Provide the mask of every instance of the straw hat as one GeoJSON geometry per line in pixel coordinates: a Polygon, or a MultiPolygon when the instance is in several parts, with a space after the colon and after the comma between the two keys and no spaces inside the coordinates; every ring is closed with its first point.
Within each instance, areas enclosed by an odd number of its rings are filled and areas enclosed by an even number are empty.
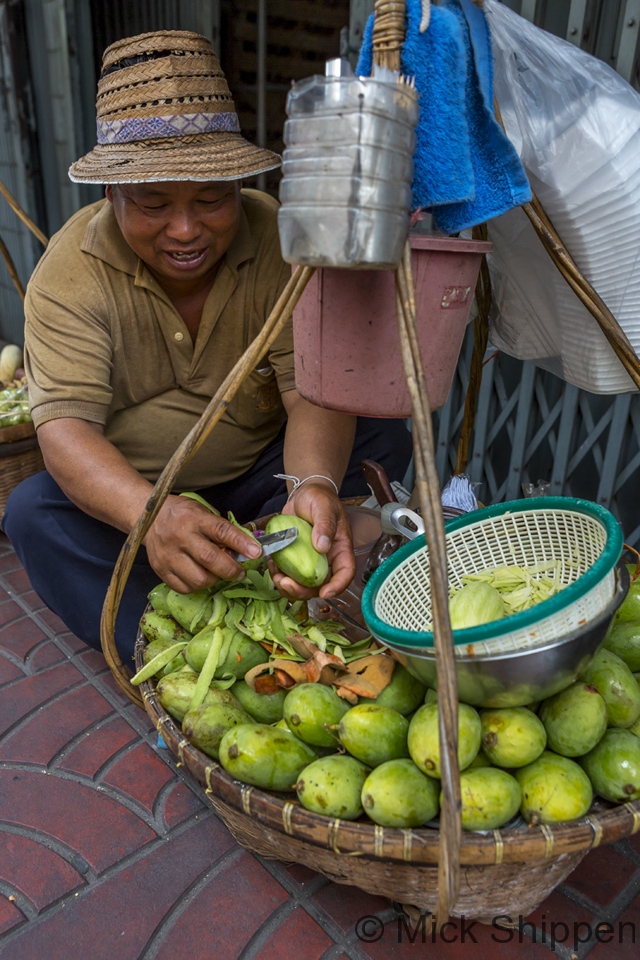
{"type": "Polygon", "coordinates": [[[105,49],[97,97],[97,147],[69,167],[71,181],[85,183],[127,183],[186,180],[236,180],[277,168],[281,158],[270,151],[252,145],[241,136],[237,114],[227,83],[211,43],[201,35],[185,31],[158,31],[120,40],[105,49]]]}

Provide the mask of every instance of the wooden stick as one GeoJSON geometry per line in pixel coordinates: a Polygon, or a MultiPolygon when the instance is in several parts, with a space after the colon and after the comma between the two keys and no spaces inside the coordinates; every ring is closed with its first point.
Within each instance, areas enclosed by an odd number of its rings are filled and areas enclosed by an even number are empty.
{"type": "Polygon", "coordinates": [[[25,299],[25,291],[22,285],[13,260],[9,251],[1,237],[0,238],[0,252],[5,261],[9,273],[23,303],[25,299]]]}
{"type": "Polygon", "coordinates": [[[128,697],[139,706],[143,707],[142,695],[129,683],[131,674],[121,661],[115,643],[115,622],[121,600],[137,551],[170,492],[179,473],[201,447],[228,407],[240,386],[286,325],[315,268],[309,267],[297,267],[262,329],[222,383],[199,420],[182,442],[167,464],[155,485],[144,511],[129,534],[120,552],[104,602],[100,626],[102,650],[118,684],[128,697]]]}
{"type": "Polygon", "coordinates": [[[5,199],[11,208],[46,249],[48,243],[48,239],[35,223],[31,219],[22,208],[18,202],[0,179],[0,193],[5,199]]]}
{"type": "Polygon", "coordinates": [[[438,679],[438,713],[441,768],[444,799],[441,811],[438,868],[438,898],[435,921],[438,926],[447,920],[457,899],[459,887],[459,858],[462,836],[460,786],[458,759],[458,719],[457,680],[453,642],[448,609],[448,583],[445,534],[439,483],[436,469],[433,430],[427,385],[419,349],[410,244],[407,240],[402,262],[396,273],[399,335],[406,378],[412,404],[416,481],[429,554],[434,638],[438,679]]]}

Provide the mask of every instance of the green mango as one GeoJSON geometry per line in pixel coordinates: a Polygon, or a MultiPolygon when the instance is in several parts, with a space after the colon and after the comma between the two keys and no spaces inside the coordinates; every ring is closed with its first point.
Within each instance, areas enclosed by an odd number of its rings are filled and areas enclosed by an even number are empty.
{"type": "Polygon", "coordinates": [[[609,630],[603,644],[604,648],[618,656],[629,668],[632,672],[640,670],[640,621],[624,620],[620,621],[614,621],[609,630]]]}
{"type": "Polygon", "coordinates": [[[187,594],[181,594],[170,589],[166,596],[166,604],[172,617],[190,633],[197,634],[207,624],[213,608],[213,600],[209,589],[204,589],[187,594]]]}
{"type": "Polygon", "coordinates": [[[462,803],[461,812],[462,827],[467,830],[491,830],[499,828],[510,821],[518,812],[522,798],[521,788],[516,779],[505,771],[494,767],[468,769],[460,775],[461,799],[462,803]]]}
{"type": "Polygon", "coordinates": [[[435,818],[439,810],[439,787],[436,781],[425,776],[410,759],[400,758],[383,763],[375,768],[368,776],[362,787],[361,801],[367,815],[376,823],[385,827],[408,829],[420,826],[435,818]]]}
{"type": "Polygon", "coordinates": [[[229,729],[240,724],[249,724],[253,722],[251,718],[243,709],[230,705],[218,703],[205,703],[188,711],[184,716],[182,723],[182,731],[187,739],[195,746],[203,752],[214,759],[218,760],[220,743],[224,734],[229,729]]]}
{"type": "MultiPolygon", "coordinates": [[[[418,709],[411,722],[408,735],[408,747],[411,758],[422,772],[433,778],[440,778],[440,751],[438,727],[438,703],[429,703],[418,709]]],[[[473,707],[460,703],[458,707],[458,759],[460,771],[466,769],[477,755],[481,744],[482,727],[479,715],[473,707]]]]}
{"type": "Polygon", "coordinates": [[[261,723],[272,724],[283,719],[284,702],[287,694],[286,690],[280,690],[273,694],[260,694],[253,690],[242,680],[238,680],[231,689],[246,711],[252,718],[261,723]]]}
{"type": "Polygon", "coordinates": [[[556,753],[568,757],[582,756],[592,750],[605,733],[607,726],[607,713],[605,701],[594,686],[577,682],[543,702],[541,706],[539,716],[546,729],[549,748],[556,753]]]}
{"type": "Polygon", "coordinates": [[[483,581],[470,582],[456,591],[449,600],[449,611],[452,631],[473,627],[503,618],[505,614],[505,607],[500,593],[491,585],[483,581]]]}
{"type": "Polygon", "coordinates": [[[336,747],[336,737],[326,727],[337,725],[349,708],[348,704],[336,694],[332,688],[319,683],[303,683],[293,687],[286,696],[283,707],[284,717],[290,729],[303,741],[314,746],[336,747]]]}
{"type": "Polygon", "coordinates": [[[220,742],[219,753],[220,763],[233,778],[261,788],[279,791],[293,791],[303,769],[318,758],[310,746],[290,734],[264,724],[242,724],[228,729],[220,742]]]}
{"type": "Polygon", "coordinates": [[[480,714],[482,726],[482,748],[492,764],[500,767],[513,768],[525,766],[535,760],[545,749],[547,737],[542,721],[532,712],[525,707],[513,707],[488,710],[482,710],[480,714]]]}
{"type": "Polygon", "coordinates": [[[478,753],[472,762],[468,766],[465,770],[484,768],[492,766],[491,762],[481,748],[478,753]]]}
{"type": "Polygon", "coordinates": [[[438,699],[437,691],[429,687],[426,691],[424,698],[424,704],[437,703],[438,699]]]}
{"type": "MultiPolygon", "coordinates": [[[[165,677],[160,680],[157,687],[158,699],[165,710],[175,719],[181,722],[185,714],[189,710],[198,679],[198,673],[181,671],[165,677]]],[[[239,701],[228,691],[219,690],[215,688],[210,688],[205,695],[204,704],[215,703],[229,704],[240,708],[239,701]]]]}
{"type": "Polygon", "coordinates": [[[640,739],[628,730],[612,728],[606,731],[603,737],[591,752],[581,759],[581,765],[588,776],[595,792],[604,799],[617,803],[640,800],[640,739]]]}
{"type": "Polygon", "coordinates": [[[520,810],[526,821],[533,824],[544,823],[549,824],[558,823],[583,817],[588,811],[592,803],[593,795],[590,781],[583,769],[573,760],[546,751],[532,763],[513,772],[522,790],[522,801],[520,810]]]}
{"type": "Polygon", "coordinates": [[[372,703],[382,706],[389,707],[406,716],[414,711],[423,701],[426,689],[424,684],[419,680],[413,677],[401,664],[396,662],[390,682],[375,699],[360,697],[359,704],[372,703]]]}
{"type": "Polygon", "coordinates": [[[601,648],[593,658],[579,679],[583,682],[594,686],[605,701],[609,726],[628,728],[640,717],[640,689],[627,665],[612,652],[601,648]]]}
{"type": "Polygon", "coordinates": [[[349,753],[370,767],[375,767],[390,760],[408,757],[407,739],[409,721],[394,709],[373,704],[360,704],[353,707],[344,714],[339,725],[339,737],[341,743],[349,753]]]}
{"type": "Polygon", "coordinates": [[[314,549],[312,542],[312,526],[306,521],[293,515],[276,515],[269,520],[265,529],[266,534],[278,532],[294,526],[298,528],[298,536],[292,544],[272,554],[271,557],[280,571],[300,584],[309,588],[315,588],[321,586],[327,578],[329,567],[327,557],[314,549]]]}
{"type": "MultiPolygon", "coordinates": [[[[636,580],[632,580],[626,597],[616,613],[615,618],[615,622],[631,622],[640,623],[640,576],[636,580]]],[[[635,572],[635,565],[631,564],[627,564],[627,569],[632,576],[635,572]]]]}
{"type": "Polygon", "coordinates": [[[315,760],[303,770],[296,784],[296,790],[298,798],[304,807],[313,812],[340,819],[353,820],[360,816],[363,811],[361,800],[362,787],[370,770],[365,765],[352,757],[345,755],[334,755],[315,760]]]}
{"type": "Polygon", "coordinates": [[[170,612],[167,603],[167,596],[170,590],[170,588],[164,583],[159,583],[148,593],[148,600],[155,612],[165,615],[169,615],[170,612]]]}
{"type": "MultiPolygon", "coordinates": [[[[217,664],[214,676],[219,679],[230,674],[239,678],[244,676],[247,671],[260,664],[268,661],[269,655],[259,643],[253,640],[240,631],[236,631],[232,639],[225,659],[217,664]]],[[[213,639],[213,633],[209,630],[203,631],[191,639],[184,651],[186,661],[198,672],[201,670],[213,639]]]]}
{"type": "Polygon", "coordinates": [[[140,627],[143,634],[149,643],[160,641],[166,642],[165,648],[178,642],[188,642],[192,636],[170,616],[166,616],[154,611],[147,611],[140,620],[140,627]]]}

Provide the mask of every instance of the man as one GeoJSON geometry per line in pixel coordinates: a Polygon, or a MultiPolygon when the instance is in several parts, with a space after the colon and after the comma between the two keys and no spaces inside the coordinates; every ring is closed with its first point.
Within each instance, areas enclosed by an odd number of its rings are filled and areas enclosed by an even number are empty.
{"type": "MultiPolygon", "coordinates": [[[[3,525],[40,596],[79,638],[98,648],[100,612],[114,564],[126,536],[142,512],[160,472],[183,438],[198,420],[214,392],[263,325],[291,273],[279,254],[275,201],[261,192],[240,190],[241,179],[278,167],[279,157],[242,139],[231,96],[210,43],[195,33],[167,31],[119,40],[105,51],[97,101],[98,146],[70,168],[74,181],[106,184],[106,199],[78,212],[51,241],[30,282],[26,304],[26,365],[34,420],[47,471],[22,483],[10,497],[3,525]]],[[[325,598],[341,593],[353,577],[355,566],[348,522],[339,497],[367,491],[356,466],[365,455],[379,460],[400,480],[411,456],[408,432],[399,421],[364,421],[313,406],[295,391],[290,326],[243,384],[219,424],[179,478],[179,489],[167,499],[147,536],[127,584],[116,627],[117,646],[124,660],[131,658],[137,624],[150,588],[160,580],[184,593],[244,574],[228,551],[260,554],[253,540],[224,518],[231,509],[241,522],[282,509],[305,518],[314,525],[314,546],[328,555],[332,574],[320,593],[325,598]],[[223,514],[218,518],[197,502],[177,495],[180,490],[197,490],[223,514]]],[[[302,598],[310,593],[285,576],[276,575],[277,586],[286,594],[302,598]]]]}

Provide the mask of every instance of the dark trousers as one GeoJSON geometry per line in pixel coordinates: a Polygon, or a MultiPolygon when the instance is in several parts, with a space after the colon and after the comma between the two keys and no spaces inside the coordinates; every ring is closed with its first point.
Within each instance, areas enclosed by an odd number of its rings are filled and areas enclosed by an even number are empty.
{"type": "MultiPolygon", "coordinates": [[[[17,486],[8,498],[3,527],[27,573],[33,588],[47,606],[59,616],[71,632],[93,648],[100,649],[99,624],[103,603],[116,561],[126,537],[118,530],[87,515],[70,502],[46,470],[29,478],[17,486]]],[[[287,498],[285,481],[274,479],[274,474],[283,472],[284,429],[249,471],[236,479],[198,491],[224,515],[230,509],[240,523],[280,511],[287,498]]],[[[367,495],[368,489],[359,465],[362,459],[369,458],[381,463],[390,479],[402,481],[411,457],[411,438],[403,421],[359,418],[352,456],[340,492],[342,498],[367,495]]],[[[138,623],[147,601],[147,594],[160,580],[149,564],[145,549],[141,547],[127,582],[116,623],[116,645],[125,664],[132,657],[138,623]]]]}

